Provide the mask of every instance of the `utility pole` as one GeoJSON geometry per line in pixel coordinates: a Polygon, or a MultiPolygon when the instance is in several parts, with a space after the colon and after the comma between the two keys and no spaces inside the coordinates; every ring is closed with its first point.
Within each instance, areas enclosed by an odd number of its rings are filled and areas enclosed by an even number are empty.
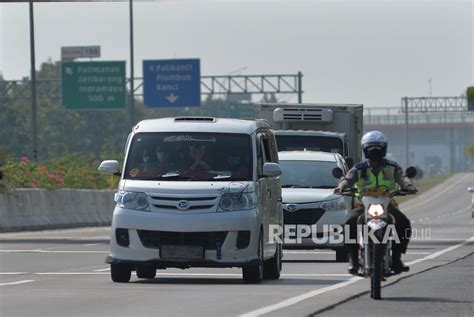
{"type": "Polygon", "coordinates": [[[405,143],[406,149],[405,147],[406,155],[406,165],[404,166],[408,167],[409,165],[409,121],[408,98],[406,97],[403,98],[405,110],[405,133],[406,139],[405,143]]]}
{"type": "Polygon", "coordinates": [[[33,4],[33,0],[29,0],[29,11],[30,33],[30,48],[31,86],[31,99],[32,113],[31,111],[32,119],[32,131],[33,153],[33,161],[37,161],[38,157],[37,144],[37,118],[36,83],[35,57],[34,27],[33,4]]]}
{"type": "Polygon", "coordinates": [[[303,93],[302,86],[302,79],[303,75],[301,71],[299,71],[298,74],[298,103],[302,103],[303,101],[302,97],[303,93]]]}
{"type": "Polygon", "coordinates": [[[135,122],[134,113],[134,50],[133,27],[133,0],[129,0],[129,12],[130,18],[129,16],[130,28],[130,119],[131,127],[133,127],[135,122]]]}

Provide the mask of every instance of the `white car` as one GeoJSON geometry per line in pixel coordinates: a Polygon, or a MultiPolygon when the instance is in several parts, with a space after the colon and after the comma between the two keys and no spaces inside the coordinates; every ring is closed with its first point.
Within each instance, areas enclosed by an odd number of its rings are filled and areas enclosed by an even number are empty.
{"type": "MultiPolygon", "coordinates": [[[[202,267],[242,267],[244,281],[258,283],[264,278],[279,279],[281,267],[281,243],[269,239],[269,227],[283,225],[281,198],[280,168],[274,135],[268,123],[262,120],[241,120],[200,117],[177,117],[141,121],[135,126],[127,141],[125,163],[115,199],[117,204],[113,215],[110,254],[105,261],[111,265],[111,277],[114,282],[129,282],[133,270],[139,278],[155,278],[156,269],[202,267]]],[[[119,174],[118,161],[104,161],[98,169],[107,174],[119,174]]]]}
{"type": "Polygon", "coordinates": [[[298,229],[293,227],[304,225],[311,227],[311,236],[302,238],[300,242],[294,239],[284,244],[284,248],[328,248],[336,250],[336,261],[341,262],[346,261],[347,255],[342,243],[331,243],[330,237],[334,234],[329,225],[345,225],[351,203],[351,198],[333,194],[333,190],[337,185],[337,181],[332,174],[333,168],[340,167],[345,174],[348,169],[344,160],[340,154],[336,153],[309,151],[281,151],[279,155],[280,165],[283,171],[282,180],[282,196],[285,226],[292,226],[293,232],[297,235],[298,229]]]}

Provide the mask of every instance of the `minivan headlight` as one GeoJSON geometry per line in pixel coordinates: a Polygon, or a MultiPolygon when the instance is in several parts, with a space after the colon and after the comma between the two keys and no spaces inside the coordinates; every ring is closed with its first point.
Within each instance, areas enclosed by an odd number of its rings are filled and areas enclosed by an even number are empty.
{"type": "Polygon", "coordinates": [[[255,193],[233,193],[231,194],[222,194],[220,201],[218,211],[223,212],[232,211],[247,210],[256,208],[257,204],[257,198],[255,193]]]}
{"type": "Polygon", "coordinates": [[[150,211],[150,206],[148,200],[147,194],[140,192],[134,192],[120,191],[115,194],[114,200],[117,204],[120,207],[128,209],[147,211],[150,211]]]}
{"type": "Polygon", "coordinates": [[[336,200],[325,201],[321,203],[320,207],[325,210],[328,211],[333,211],[342,210],[346,209],[346,205],[344,200],[341,196],[341,198],[335,199],[336,200]]]}

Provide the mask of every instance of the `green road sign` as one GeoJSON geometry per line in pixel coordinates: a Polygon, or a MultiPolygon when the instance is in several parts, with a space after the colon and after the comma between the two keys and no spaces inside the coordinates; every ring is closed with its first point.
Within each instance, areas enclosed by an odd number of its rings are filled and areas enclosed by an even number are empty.
{"type": "Polygon", "coordinates": [[[125,74],[125,61],[108,61],[106,62],[63,62],[61,67],[62,81],[62,104],[65,109],[108,109],[125,108],[126,103],[125,74]]]}

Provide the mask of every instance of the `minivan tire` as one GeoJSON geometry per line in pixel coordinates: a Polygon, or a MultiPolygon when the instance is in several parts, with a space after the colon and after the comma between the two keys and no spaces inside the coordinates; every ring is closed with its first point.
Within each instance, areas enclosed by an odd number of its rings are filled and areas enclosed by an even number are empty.
{"type": "Polygon", "coordinates": [[[132,269],[128,265],[116,263],[112,263],[111,266],[111,278],[113,282],[124,283],[126,283],[130,281],[131,277],[131,273],[132,269]]]}
{"type": "Polygon", "coordinates": [[[155,278],[156,274],[156,270],[155,267],[151,266],[141,265],[143,266],[138,266],[136,270],[136,274],[138,278],[149,279],[151,279],[155,278]]]}
{"type": "Polygon", "coordinates": [[[336,256],[336,262],[341,263],[348,262],[348,252],[346,247],[335,248],[336,256]]]}
{"type": "Polygon", "coordinates": [[[264,262],[264,278],[267,279],[278,279],[280,278],[280,274],[282,267],[282,248],[281,244],[277,244],[277,245],[274,257],[264,262]]]}
{"type": "Polygon", "coordinates": [[[263,280],[264,276],[264,266],[263,243],[263,236],[262,231],[260,231],[259,240],[257,265],[251,265],[242,267],[242,271],[243,279],[245,283],[250,283],[255,284],[259,283],[263,280]]]}

